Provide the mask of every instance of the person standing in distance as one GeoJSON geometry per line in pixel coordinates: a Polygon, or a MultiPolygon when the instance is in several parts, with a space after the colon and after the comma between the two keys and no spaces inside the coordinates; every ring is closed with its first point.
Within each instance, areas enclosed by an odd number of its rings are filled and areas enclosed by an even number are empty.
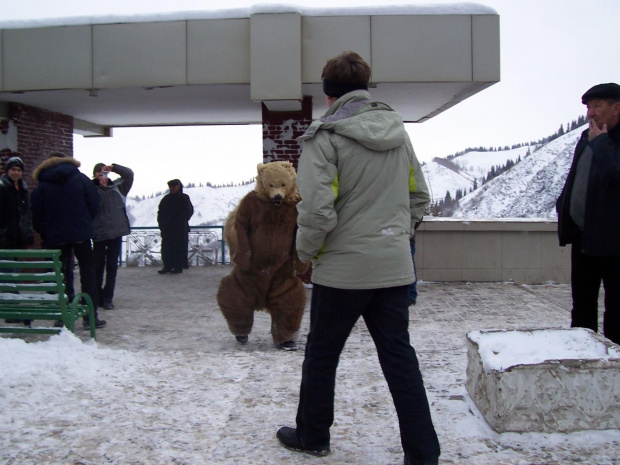
{"type": "Polygon", "coordinates": [[[122,237],[130,233],[130,226],[125,206],[126,198],[133,184],[134,174],[131,169],[118,164],[107,165],[98,162],[93,169],[93,181],[101,200],[97,214],[94,219],[94,227],[93,250],[98,290],[98,305],[107,310],[115,309],[113,301],[119,259],[122,243],[122,237]],[[108,177],[111,172],[119,174],[120,178],[113,181],[108,177]],[[105,286],[104,283],[104,270],[105,272],[105,286]]]}
{"type": "Polygon", "coordinates": [[[372,100],[367,90],[371,72],[370,66],[356,52],[345,52],[328,61],[322,72],[323,88],[330,108],[321,119],[314,121],[300,140],[304,143],[299,165],[297,181],[302,200],[298,205],[297,251],[301,262],[313,262],[310,331],[307,338],[295,427],[281,427],[276,436],[285,448],[320,456],[330,453],[330,428],[333,422],[335,380],[339,357],[351,330],[359,318],[363,318],[376,346],[381,367],[391,392],[398,416],[405,465],[437,465],[440,450],[416,354],[409,337],[408,287],[415,279],[408,241],[430,200],[425,180],[400,115],[386,104],[372,100]]]}
{"type": "Polygon", "coordinates": [[[571,327],[583,327],[598,332],[598,297],[602,281],[605,291],[605,308],[603,326],[603,334],[614,343],[620,344],[620,128],[620,86],[615,83],[604,83],[593,86],[582,97],[582,103],[586,105],[589,128],[584,131],[576,146],[572,163],[563,190],[556,203],[558,215],[558,232],[560,247],[571,243],[571,284],[572,296],[571,327]]]}
{"type": "Polygon", "coordinates": [[[166,273],[177,274],[182,273],[187,260],[187,244],[188,222],[193,213],[193,207],[187,195],[182,192],[182,182],[178,179],[174,179],[168,182],[169,193],[163,197],[159,205],[157,217],[158,224],[161,232],[162,241],[161,249],[163,268],[157,272],[162,275],[166,273]]]}

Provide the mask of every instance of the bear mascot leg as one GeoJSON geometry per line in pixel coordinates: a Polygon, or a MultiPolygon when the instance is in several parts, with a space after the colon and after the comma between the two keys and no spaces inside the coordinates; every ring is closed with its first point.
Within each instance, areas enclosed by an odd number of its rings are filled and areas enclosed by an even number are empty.
{"type": "Polygon", "coordinates": [[[271,331],[274,344],[285,349],[289,348],[287,342],[297,340],[298,332],[303,316],[306,300],[306,292],[300,279],[296,277],[289,277],[279,284],[271,288],[268,295],[266,304],[267,310],[271,316],[271,331]]]}
{"type": "Polygon", "coordinates": [[[217,295],[217,300],[222,313],[227,321],[230,332],[235,336],[240,343],[245,343],[252,329],[254,318],[254,309],[256,304],[254,295],[244,293],[246,287],[239,283],[236,272],[231,274],[223,278],[220,284],[217,295]]]}

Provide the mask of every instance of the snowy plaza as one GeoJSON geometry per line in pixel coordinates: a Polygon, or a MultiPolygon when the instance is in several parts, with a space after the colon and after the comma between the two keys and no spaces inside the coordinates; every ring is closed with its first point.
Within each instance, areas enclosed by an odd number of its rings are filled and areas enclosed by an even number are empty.
{"type": "MultiPolygon", "coordinates": [[[[3,419],[0,425],[0,463],[10,465],[86,465],[225,464],[402,465],[402,454],[395,411],[369,335],[362,321],[356,326],[341,357],[336,388],[335,424],[332,428],[331,455],[319,459],[283,449],[275,438],[277,428],[294,424],[308,320],[307,312],[302,323],[298,352],[278,351],[271,343],[269,315],[258,312],[248,346],[239,346],[228,330],[214,298],[220,279],[230,271],[230,266],[193,267],[179,275],[158,275],[154,267],[120,267],[114,309],[100,312],[108,327],[97,331],[97,343],[88,342],[88,331],[65,332],[58,336],[3,336],[0,340],[0,409],[3,419]]],[[[477,330],[536,328],[567,328],[570,323],[570,286],[553,284],[530,286],[507,283],[421,283],[417,305],[410,308],[410,334],[419,358],[435,424],[442,447],[441,464],[482,465],[620,464],[620,430],[584,431],[569,433],[495,433],[481,415],[465,389],[467,362],[466,333],[477,330]]]]}

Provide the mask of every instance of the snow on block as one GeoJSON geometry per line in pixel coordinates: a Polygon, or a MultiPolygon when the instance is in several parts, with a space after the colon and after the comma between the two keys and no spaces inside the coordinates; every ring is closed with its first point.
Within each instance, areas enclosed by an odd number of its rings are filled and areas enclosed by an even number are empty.
{"type": "Polygon", "coordinates": [[[620,347],[602,336],[583,328],[509,331],[505,330],[473,331],[467,334],[468,359],[467,374],[467,391],[492,429],[497,432],[570,432],[582,430],[597,430],[620,429],[620,347]]]}

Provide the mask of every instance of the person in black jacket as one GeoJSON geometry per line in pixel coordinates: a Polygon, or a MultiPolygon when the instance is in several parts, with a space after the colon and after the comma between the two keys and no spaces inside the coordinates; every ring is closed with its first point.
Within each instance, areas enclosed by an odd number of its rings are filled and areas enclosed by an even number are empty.
{"type": "Polygon", "coordinates": [[[182,186],[181,181],[176,178],[168,182],[169,189],[169,193],[163,197],[159,205],[157,219],[161,234],[162,240],[161,251],[163,264],[163,268],[157,272],[161,274],[170,273],[175,274],[182,273],[187,259],[187,242],[188,222],[193,212],[193,208],[188,196],[182,192],[182,186]]]}
{"type": "Polygon", "coordinates": [[[115,309],[113,301],[119,259],[122,243],[122,237],[130,233],[130,225],[125,206],[126,198],[133,184],[134,174],[131,169],[118,164],[105,165],[104,163],[97,163],[93,171],[93,182],[101,200],[97,214],[94,220],[94,228],[93,249],[98,290],[98,305],[107,310],[115,309]],[[108,177],[111,172],[119,174],[120,179],[113,180],[108,177]],[[104,283],[104,271],[105,273],[105,286],[104,283]]]}
{"type": "Polygon", "coordinates": [[[17,156],[13,156],[6,161],[5,172],[0,179],[0,249],[24,249],[33,244],[34,238],[32,227],[32,219],[29,194],[26,185],[22,179],[24,171],[24,162],[17,156]]]}
{"type": "MultiPolygon", "coordinates": [[[[0,249],[24,249],[33,244],[34,240],[29,194],[26,185],[23,180],[24,166],[22,159],[17,156],[13,156],[6,161],[5,172],[0,179],[0,249]]],[[[22,323],[27,326],[31,325],[31,320],[22,320],[6,319],[6,323],[22,323]]]]}
{"type": "Polygon", "coordinates": [[[620,123],[620,85],[613,83],[597,84],[582,95],[582,103],[586,105],[589,128],[584,131],[576,147],[573,160],[565,185],[556,205],[558,216],[558,232],[560,247],[572,243],[571,258],[571,282],[573,306],[571,314],[571,326],[588,328],[598,332],[598,296],[602,280],[605,291],[605,308],[603,328],[604,335],[615,343],[620,344],[620,123]]]}
{"type": "MultiPolygon", "coordinates": [[[[41,236],[45,248],[60,249],[67,296],[72,301],[75,295],[73,280],[73,254],[77,259],[80,271],[81,291],[91,297],[95,311],[95,326],[100,329],[106,325],[106,321],[97,318],[98,296],[91,240],[93,236],[93,219],[97,212],[100,200],[95,187],[90,179],[79,171],[80,162],[59,152],[52,154],[34,170],[33,178],[38,184],[31,196],[33,223],[34,228],[41,236]]],[[[89,321],[87,315],[83,321],[84,328],[89,328],[89,321]]]]}

